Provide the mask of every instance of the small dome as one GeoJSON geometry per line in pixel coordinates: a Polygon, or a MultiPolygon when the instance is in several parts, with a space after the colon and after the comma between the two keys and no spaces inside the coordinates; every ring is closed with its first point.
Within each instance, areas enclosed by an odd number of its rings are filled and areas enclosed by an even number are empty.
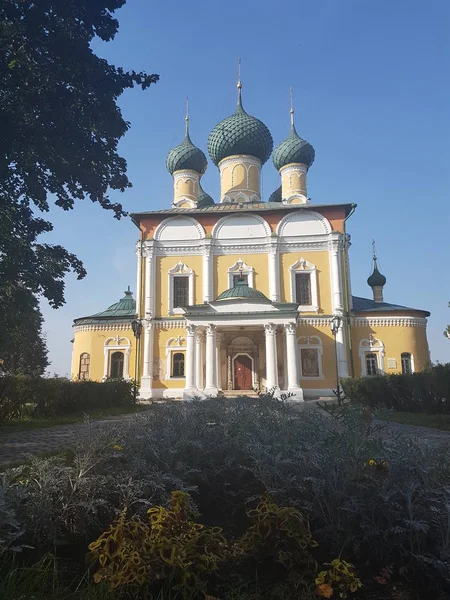
{"type": "Polygon", "coordinates": [[[280,186],[271,194],[269,198],[269,202],[282,202],[282,187],[280,186]]]}
{"type": "Polygon", "coordinates": [[[208,152],[213,163],[217,166],[221,160],[229,156],[240,154],[255,156],[264,164],[269,158],[273,148],[273,140],[269,130],[263,122],[247,113],[242,106],[240,94],[239,95],[238,104],[235,112],[217,124],[209,135],[208,142],[208,152]]]}
{"type": "Polygon", "coordinates": [[[93,317],[106,317],[110,316],[112,317],[131,316],[136,314],[136,302],[133,298],[133,293],[129,289],[124,292],[125,296],[117,302],[109,307],[104,311],[100,313],[96,313],[93,317]]]}
{"type": "Polygon", "coordinates": [[[376,261],[375,261],[373,273],[371,274],[367,280],[368,285],[373,288],[374,287],[383,287],[386,283],[387,279],[386,278],[383,274],[381,274],[377,267],[376,261]]]}
{"type": "Polygon", "coordinates": [[[276,147],[273,154],[273,162],[275,167],[278,171],[283,167],[289,164],[295,163],[296,164],[306,164],[309,168],[312,164],[315,157],[315,151],[312,145],[303,139],[297,134],[293,121],[291,125],[291,130],[287,138],[276,147]]]}
{"type": "Polygon", "coordinates": [[[249,299],[260,300],[267,302],[271,301],[261,292],[251,287],[249,287],[247,282],[243,279],[237,281],[234,287],[226,290],[219,295],[216,299],[217,301],[222,300],[237,298],[244,298],[249,299]]]}
{"type": "Polygon", "coordinates": [[[207,165],[207,160],[204,153],[192,143],[188,131],[186,131],[186,135],[182,143],[171,150],[169,152],[166,159],[166,167],[172,176],[175,171],[187,169],[195,171],[201,175],[206,171],[207,165]]]}
{"type": "Polygon", "coordinates": [[[204,191],[200,183],[199,185],[199,189],[197,207],[200,208],[214,205],[215,204],[213,199],[208,193],[204,191]]]}

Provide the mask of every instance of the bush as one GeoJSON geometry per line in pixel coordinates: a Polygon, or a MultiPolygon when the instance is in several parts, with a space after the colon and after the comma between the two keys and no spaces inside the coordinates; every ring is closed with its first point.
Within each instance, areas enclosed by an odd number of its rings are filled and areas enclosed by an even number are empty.
{"type": "Polygon", "coordinates": [[[450,414],[450,363],[443,365],[437,365],[425,371],[411,374],[399,374],[374,377],[365,377],[357,379],[347,379],[342,382],[344,392],[349,400],[372,407],[378,407],[382,406],[399,411],[418,412],[433,414],[450,414]]]}
{"type": "MultiPolygon", "coordinates": [[[[360,408],[350,404],[336,417],[317,410],[302,410],[265,397],[258,399],[242,398],[234,401],[222,399],[156,406],[151,415],[136,415],[131,421],[105,428],[87,424],[85,434],[70,461],[62,458],[33,459],[31,463],[5,471],[0,489],[0,550],[3,559],[21,549],[24,557],[33,552],[33,559],[54,548],[59,556],[77,558],[81,570],[88,544],[99,537],[127,508],[127,518],[145,519],[148,508],[165,505],[174,489],[189,492],[205,528],[220,527],[227,540],[249,540],[248,533],[258,518],[266,522],[260,527],[267,544],[254,544],[256,555],[250,569],[246,560],[209,588],[219,599],[308,598],[293,578],[280,578],[276,560],[287,560],[286,554],[295,540],[281,538],[283,527],[306,535],[302,548],[307,549],[309,538],[319,543],[311,551],[318,565],[320,593],[326,594],[345,566],[350,593],[360,579],[364,587],[355,592],[355,598],[394,598],[400,589],[408,600],[438,598],[450,581],[450,460],[448,449],[393,435],[363,421],[360,408]],[[253,512],[266,492],[270,495],[270,503],[253,512]],[[290,509],[298,511],[305,518],[299,520],[290,509]],[[273,592],[276,576],[281,587],[273,592]],[[243,595],[230,595],[238,587],[243,595]],[[281,513],[273,505],[289,509],[281,513]]],[[[315,589],[313,568],[296,552],[303,566],[295,570],[306,575],[315,589]]]]}
{"type": "Polygon", "coordinates": [[[83,411],[129,405],[133,404],[132,383],[124,381],[108,381],[104,382],[82,381],[75,382],[64,378],[46,378],[8,375],[0,378],[0,423],[14,419],[21,419],[25,416],[31,416],[37,418],[53,417],[83,411]]]}

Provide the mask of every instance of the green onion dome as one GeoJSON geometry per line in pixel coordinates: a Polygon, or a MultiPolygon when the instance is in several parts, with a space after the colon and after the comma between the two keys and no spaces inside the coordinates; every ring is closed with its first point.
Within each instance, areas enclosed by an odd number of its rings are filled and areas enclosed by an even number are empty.
{"type": "Polygon", "coordinates": [[[166,159],[166,166],[171,175],[176,171],[188,169],[195,171],[201,175],[206,171],[207,165],[207,160],[205,154],[193,144],[190,138],[188,130],[186,130],[186,135],[182,143],[171,150],[169,152],[166,159]]]}
{"type": "Polygon", "coordinates": [[[208,193],[204,191],[200,183],[199,185],[199,189],[197,207],[200,208],[214,205],[215,204],[213,199],[208,193]]]}
{"type": "Polygon", "coordinates": [[[383,274],[381,274],[377,267],[377,262],[375,258],[374,261],[374,268],[373,272],[369,277],[367,280],[368,285],[373,288],[374,287],[383,287],[386,283],[387,279],[386,278],[383,274]]]}
{"type": "Polygon", "coordinates": [[[312,145],[297,134],[294,123],[292,118],[290,133],[287,138],[276,147],[273,154],[273,162],[275,167],[278,171],[283,167],[289,164],[295,163],[296,164],[306,164],[309,168],[312,164],[315,157],[315,151],[312,145]]]}
{"type": "Polygon", "coordinates": [[[264,164],[269,158],[273,148],[273,140],[269,130],[263,122],[247,113],[242,106],[240,91],[239,89],[238,105],[235,112],[217,124],[209,135],[208,142],[208,152],[213,163],[217,166],[222,159],[234,155],[250,155],[258,158],[264,164]]]}
{"type": "Polygon", "coordinates": [[[263,293],[249,286],[246,280],[242,279],[237,281],[235,285],[231,288],[224,291],[217,297],[216,301],[222,300],[240,298],[253,299],[267,302],[271,302],[263,293]]]}
{"type": "Polygon", "coordinates": [[[282,202],[282,187],[280,186],[271,194],[269,198],[269,202],[282,202]]]}

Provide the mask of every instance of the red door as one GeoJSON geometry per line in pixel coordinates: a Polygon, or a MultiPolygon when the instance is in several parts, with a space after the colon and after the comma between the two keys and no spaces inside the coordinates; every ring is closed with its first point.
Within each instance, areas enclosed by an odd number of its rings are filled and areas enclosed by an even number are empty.
{"type": "Polygon", "coordinates": [[[246,355],[238,355],[234,361],[234,390],[252,390],[252,361],[250,357],[246,355]]]}

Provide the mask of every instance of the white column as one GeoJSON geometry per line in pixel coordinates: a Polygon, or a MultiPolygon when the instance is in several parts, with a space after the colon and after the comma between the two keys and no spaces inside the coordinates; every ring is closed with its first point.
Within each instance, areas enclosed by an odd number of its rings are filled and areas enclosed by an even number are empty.
{"type": "Polygon", "coordinates": [[[210,323],[206,328],[206,379],[204,392],[208,395],[216,395],[218,391],[217,385],[216,362],[216,327],[210,323]]]}
{"type": "Polygon", "coordinates": [[[295,400],[303,400],[303,394],[300,386],[299,369],[298,347],[297,342],[296,323],[289,323],[285,325],[286,345],[286,355],[288,383],[288,391],[295,394],[295,400]]]}
{"type": "Polygon", "coordinates": [[[221,333],[216,332],[216,385],[218,390],[222,390],[221,373],[221,369],[220,356],[221,348],[224,337],[225,336],[221,333]]]}
{"type": "Polygon", "coordinates": [[[185,389],[183,395],[184,398],[191,398],[196,395],[197,390],[195,384],[195,378],[196,374],[195,365],[195,343],[196,325],[186,325],[186,357],[185,380],[185,389]]]}
{"type": "Polygon", "coordinates": [[[145,262],[145,317],[150,318],[154,316],[154,275],[155,271],[154,264],[153,242],[147,242],[145,252],[146,259],[145,262]]]}
{"type": "Polygon", "coordinates": [[[274,388],[277,392],[279,388],[278,379],[277,353],[276,340],[276,325],[272,323],[264,325],[265,332],[266,352],[266,388],[268,392],[274,388]]]}
{"type": "Polygon", "coordinates": [[[211,245],[209,240],[204,240],[205,245],[203,249],[203,302],[206,303],[210,302],[214,299],[213,296],[213,256],[211,252],[211,245]]]}
{"type": "Polygon", "coordinates": [[[104,366],[103,381],[105,381],[107,379],[108,375],[108,354],[109,352],[107,348],[104,348],[104,366]]]}
{"type": "Polygon", "coordinates": [[[124,366],[124,379],[128,381],[129,379],[130,381],[129,365],[131,348],[129,347],[125,349],[124,366]]]}
{"type": "Polygon", "coordinates": [[[268,266],[269,288],[269,294],[270,300],[276,302],[280,301],[280,290],[279,267],[279,261],[278,248],[276,243],[270,243],[268,250],[268,266]]]}
{"type": "Polygon", "coordinates": [[[137,317],[140,318],[140,313],[141,291],[141,266],[142,260],[141,243],[139,240],[136,244],[137,269],[136,286],[136,307],[137,317]]]}
{"type": "MultiPolygon", "coordinates": [[[[330,266],[332,290],[332,309],[333,315],[339,314],[342,317],[344,309],[343,302],[343,284],[341,262],[341,255],[340,251],[342,242],[342,235],[336,231],[333,235],[333,239],[330,244],[330,266]]],[[[344,319],[336,335],[338,366],[338,372],[340,377],[348,377],[348,366],[346,337],[344,327],[344,319]]]]}
{"type": "Polygon", "coordinates": [[[148,319],[143,321],[144,332],[143,347],[143,370],[140,384],[139,397],[143,399],[150,399],[152,395],[153,367],[153,350],[154,328],[154,324],[148,319]]]}
{"type": "Polygon", "coordinates": [[[196,337],[196,354],[195,358],[196,372],[196,388],[199,390],[203,389],[203,363],[204,365],[203,356],[203,350],[204,334],[202,330],[197,330],[196,337]]]}

